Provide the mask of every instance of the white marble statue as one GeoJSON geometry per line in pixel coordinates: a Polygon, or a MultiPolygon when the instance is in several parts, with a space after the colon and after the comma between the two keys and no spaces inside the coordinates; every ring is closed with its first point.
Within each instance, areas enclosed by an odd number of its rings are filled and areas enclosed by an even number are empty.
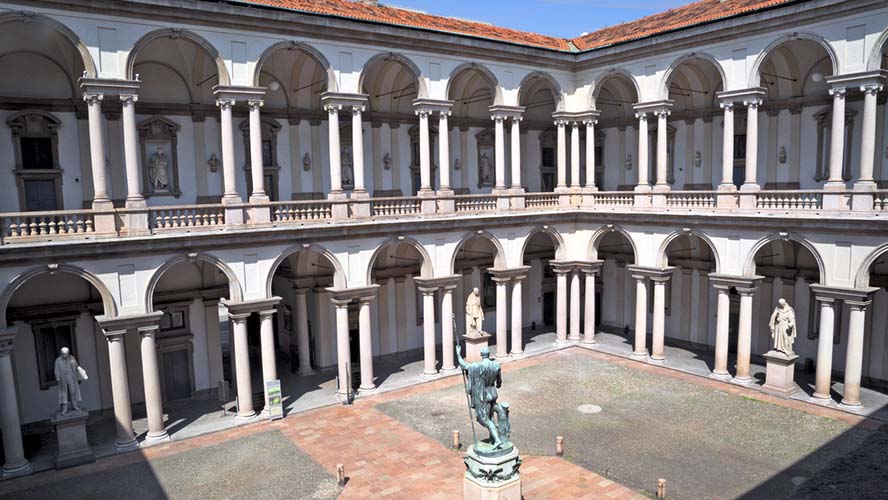
{"type": "Polygon", "coordinates": [[[478,288],[476,286],[469,295],[466,302],[466,322],[467,334],[477,334],[481,332],[483,323],[484,315],[478,288]]]}
{"type": "Polygon", "coordinates": [[[158,147],[156,151],[149,160],[149,176],[153,190],[156,191],[166,191],[169,189],[168,170],[168,160],[162,148],[158,147]]]}
{"type": "Polygon", "coordinates": [[[771,316],[769,324],[771,336],[774,340],[773,344],[774,350],[779,351],[787,355],[794,355],[792,347],[796,336],[796,320],[793,308],[789,306],[786,300],[781,298],[771,316]]]}
{"type": "Polygon", "coordinates": [[[493,177],[492,166],[489,158],[486,152],[484,152],[481,157],[479,161],[479,175],[481,184],[488,184],[493,182],[493,177]]]}
{"type": "Polygon", "coordinates": [[[86,373],[71,354],[67,347],[63,347],[54,364],[54,373],[58,386],[58,396],[61,409],[60,414],[64,415],[71,409],[79,411],[82,398],[79,384],[81,380],[86,380],[86,373]]]}
{"type": "Polygon", "coordinates": [[[343,188],[349,188],[353,187],[354,180],[354,171],[352,149],[350,145],[343,145],[341,160],[341,180],[343,188]]]}

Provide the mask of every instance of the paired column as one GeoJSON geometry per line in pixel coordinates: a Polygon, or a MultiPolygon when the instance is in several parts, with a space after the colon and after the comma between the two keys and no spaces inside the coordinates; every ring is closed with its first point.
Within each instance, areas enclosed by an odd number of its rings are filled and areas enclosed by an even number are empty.
{"type": "Polygon", "coordinates": [[[508,344],[508,286],[511,279],[507,277],[494,277],[493,280],[496,284],[496,354],[495,358],[502,359],[509,357],[508,344]]]}
{"type": "Polygon", "coordinates": [[[722,180],[719,186],[719,190],[724,191],[732,191],[736,190],[733,179],[734,155],[733,147],[734,141],[734,102],[723,100],[720,104],[724,112],[722,150],[722,180]]]}
{"type": "Polygon", "coordinates": [[[511,130],[510,134],[511,146],[511,189],[518,190],[522,189],[521,168],[521,150],[520,127],[520,123],[522,119],[521,115],[511,115],[511,130]]]}
{"type": "Polygon", "coordinates": [[[449,128],[448,119],[451,113],[451,110],[439,110],[439,128],[438,126],[439,151],[440,192],[448,195],[452,193],[450,178],[449,137],[449,128]]]}
{"type": "Polygon", "coordinates": [[[249,112],[250,165],[251,175],[252,191],[250,198],[250,203],[259,203],[268,202],[269,198],[264,188],[264,165],[262,151],[262,143],[260,110],[264,103],[261,99],[251,99],[247,101],[249,112]]]}
{"type": "Polygon", "coordinates": [[[362,113],[364,110],[364,105],[352,105],[352,155],[354,175],[354,187],[352,195],[358,197],[366,196],[364,162],[364,147],[363,132],[362,113]]]}
{"type": "Polygon", "coordinates": [[[157,357],[156,336],[159,327],[158,323],[138,328],[141,339],[140,343],[143,379],[148,427],[148,431],[145,441],[151,443],[170,440],[164,424],[162,398],[157,357]]]}
{"type": "Polygon", "coordinates": [[[307,296],[308,290],[302,289],[295,290],[296,304],[296,309],[295,313],[296,317],[296,330],[298,351],[299,367],[298,374],[302,376],[311,375],[314,371],[311,366],[307,300],[307,296]]]}
{"type": "Polygon", "coordinates": [[[341,150],[339,128],[339,112],[342,108],[341,104],[335,103],[329,103],[324,106],[328,114],[328,139],[331,187],[330,194],[335,196],[342,195],[341,150]]]}
{"type": "Polygon", "coordinates": [[[575,120],[571,122],[571,175],[570,188],[578,190],[580,187],[580,145],[579,122],[575,120]]]}
{"type": "Polygon", "coordinates": [[[573,341],[579,341],[581,333],[580,322],[580,302],[581,298],[580,293],[580,270],[575,267],[571,270],[570,293],[570,323],[569,328],[570,332],[568,340],[573,341]]]}
{"type": "Polygon", "coordinates": [[[138,134],[135,115],[135,104],[138,99],[136,94],[119,95],[122,106],[122,117],[124,148],[124,154],[127,188],[126,208],[145,208],[145,200],[142,194],[140,159],[138,141],[138,134]]]}
{"type": "Polygon", "coordinates": [[[877,113],[877,95],[883,88],[882,83],[870,83],[860,87],[860,91],[864,93],[864,108],[862,126],[861,152],[859,177],[853,188],[857,190],[874,190],[876,186],[873,175],[875,156],[875,148],[877,113]]]}
{"type": "Polygon", "coordinates": [[[849,308],[848,338],[847,340],[844,385],[843,396],[841,404],[848,407],[861,407],[860,394],[864,348],[865,317],[867,307],[871,304],[871,300],[848,300],[844,302],[849,308]]]}
{"type": "Polygon", "coordinates": [[[737,356],[737,362],[736,373],[732,382],[743,384],[749,384],[752,380],[750,373],[751,344],[752,336],[753,308],[753,299],[759,283],[757,281],[748,286],[739,286],[735,287],[740,296],[739,322],[738,329],[737,356]]]}
{"type": "Polygon", "coordinates": [[[2,430],[3,446],[5,461],[2,468],[2,478],[29,474],[32,472],[30,463],[25,459],[21,431],[21,423],[18,408],[18,402],[11,357],[14,349],[16,330],[13,328],[0,331],[0,430],[2,430]]]}
{"type": "Polygon", "coordinates": [[[360,389],[363,391],[373,391],[376,387],[374,382],[373,363],[372,335],[370,308],[371,303],[375,297],[375,294],[359,297],[359,343],[361,364],[360,368],[361,372],[361,380],[360,389]]]}
{"type": "Polygon", "coordinates": [[[350,349],[348,307],[352,299],[339,299],[331,298],[331,302],[335,308],[337,351],[338,385],[337,394],[341,397],[347,397],[351,390],[351,354],[350,349]]]}
{"type": "MultiPolygon", "coordinates": [[[[668,128],[667,119],[671,112],[669,108],[661,108],[654,112],[658,119],[657,132],[656,173],[657,179],[653,190],[661,192],[669,191],[670,187],[668,181],[668,161],[667,136],[668,128]]],[[[640,140],[646,140],[646,138],[639,137],[640,140]]]]}
{"type": "Polygon", "coordinates": [[[264,407],[262,412],[263,416],[268,416],[270,409],[267,387],[268,382],[277,380],[276,356],[273,331],[273,321],[276,310],[272,309],[263,310],[259,312],[260,322],[260,334],[261,356],[263,379],[264,407]]]}
{"type": "Polygon", "coordinates": [[[504,127],[504,123],[506,116],[502,114],[496,114],[492,116],[495,125],[495,183],[494,190],[502,190],[506,188],[505,177],[505,150],[504,127]]]}
{"type": "Polygon", "coordinates": [[[415,113],[419,118],[419,145],[420,167],[420,191],[426,193],[431,191],[430,141],[428,121],[431,111],[427,109],[416,109],[415,113]]]}
{"type": "Polygon", "coordinates": [[[103,119],[101,105],[104,95],[100,93],[84,92],[83,97],[87,104],[88,112],[90,152],[94,192],[93,201],[93,209],[106,209],[111,207],[111,202],[107,188],[106,156],[103,129],[103,119]]]}
{"type": "Polygon", "coordinates": [[[831,127],[829,167],[829,175],[825,187],[826,189],[841,190],[845,187],[843,176],[845,121],[845,101],[846,89],[842,87],[833,87],[828,91],[833,98],[832,120],[831,127]]]}
{"type": "Polygon", "coordinates": [[[131,405],[126,360],[125,344],[124,340],[127,329],[104,331],[104,335],[108,344],[109,359],[113,404],[117,436],[114,445],[116,450],[121,452],[133,450],[139,447],[133,429],[131,405]]]}
{"type": "Polygon", "coordinates": [[[224,190],[222,202],[226,204],[241,203],[242,201],[236,189],[236,176],[234,152],[234,138],[232,112],[235,100],[230,98],[220,98],[215,102],[220,109],[220,124],[224,190]]]}
{"type": "Polygon", "coordinates": [[[816,360],[815,389],[813,396],[816,400],[831,401],[831,384],[834,330],[835,314],[835,298],[817,295],[816,302],[820,309],[820,315],[818,345],[816,360]]]}
{"type": "Polygon", "coordinates": [[[757,182],[757,161],[758,155],[757,151],[758,141],[758,109],[762,102],[762,98],[751,98],[744,100],[744,104],[747,108],[746,150],[745,171],[745,180],[740,189],[744,191],[759,191],[760,187],[757,182]]]}
{"type": "Polygon", "coordinates": [[[566,133],[565,128],[568,122],[564,119],[557,119],[554,123],[557,128],[557,175],[556,190],[565,190],[567,187],[567,172],[566,141],[566,133]]]}
{"type": "Polygon", "coordinates": [[[417,288],[422,293],[423,321],[424,368],[423,375],[433,375],[437,374],[435,327],[435,319],[434,300],[437,287],[429,286],[421,286],[417,288]]]}
{"type": "Polygon", "coordinates": [[[596,277],[604,264],[600,262],[595,262],[584,268],[585,276],[585,318],[583,343],[588,344],[595,344],[596,305],[595,301],[596,285],[596,277]]]}
{"type": "Polygon", "coordinates": [[[648,178],[648,164],[649,160],[648,151],[648,116],[645,111],[636,112],[636,116],[639,121],[638,144],[638,183],[635,189],[636,192],[645,193],[651,190],[648,178]]]}
{"type": "Polygon", "coordinates": [[[730,310],[730,292],[731,286],[726,284],[716,282],[714,277],[710,276],[711,281],[717,293],[717,307],[716,328],[715,351],[715,365],[712,374],[713,378],[729,379],[730,375],[728,371],[729,332],[730,310]]]}
{"type": "Polygon", "coordinates": [[[595,183],[595,165],[596,161],[595,152],[595,126],[598,120],[599,112],[593,111],[589,117],[585,118],[583,122],[586,128],[586,147],[585,151],[586,155],[586,179],[585,186],[586,190],[593,191],[598,189],[595,183]]]}
{"type": "Polygon", "coordinates": [[[457,289],[457,284],[443,284],[442,311],[442,371],[451,371],[456,369],[454,355],[454,347],[455,343],[454,332],[453,292],[457,289]]]}
{"type": "Polygon", "coordinates": [[[647,312],[647,275],[633,271],[632,276],[636,281],[636,289],[635,334],[633,356],[645,358],[649,355],[646,346],[647,312]]]}
{"type": "Polygon", "coordinates": [[[252,383],[249,360],[247,321],[250,313],[236,314],[229,313],[232,325],[236,376],[237,404],[238,409],[237,417],[241,419],[248,419],[255,416],[252,399],[252,383]]]}
{"type": "Polygon", "coordinates": [[[651,277],[654,287],[653,321],[652,328],[652,344],[651,359],[657,361],[661,361],[665,359],[664,351],[665,341],[665,309],[666,287],[671,276],[671,270],[651,277]]]}
{"type": "Polygon", "coordinates": [[[523,354],[523,321],[522,312],[523,298],[522,283],[527,274],[515,276],[512,279],[511,314],[511,355],[515,357],[523,354]]]}
{"type": "Polygon", "coordinates": [[[556,343],[567,343],[567,275],[570,270],[569,268],[561,268],[553,266],[553,270],[556,274],[556,343]]]}

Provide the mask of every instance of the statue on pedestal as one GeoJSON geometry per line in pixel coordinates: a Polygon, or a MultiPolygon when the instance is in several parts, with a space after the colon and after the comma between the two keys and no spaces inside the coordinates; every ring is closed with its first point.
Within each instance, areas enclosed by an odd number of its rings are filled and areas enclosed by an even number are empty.
{"type": "Polygon", "coordinates": [[[466,327],[468,335],[478,335],[482,330],[484,314],[479,293],[479,289],[476,286],[469,295],[466,302],[466,327]]]}
{"type": "Polygon", "coordinates": [[[149,168],[148,173],[153,191],[168,191],[169,187],[168,166],[169,162],[162,148],[159,146],[149,160],[149,168]]]}
{"type": "Polygon", "coordinates": [[[797,334],[796,327],[796,320],[793,308],[789,306],[786,300],[781,298],[771,316],[769,323],[774,350],[781,352],[789,356],[794,354],[792,347],[797,334]]]}
{"type": "Polygon", "coordinates": [[[78,363],[67,347],[63,347],[54,364],[54,373],[58,386],[58,392],[59,404],[61,408],[60,415],[64,415],[68,413],[70,408],[76,411],[81,411],[80,404],[82,400],[81,393],[79,385],[80,381],[87,379],[86,372],[78,363]]]}

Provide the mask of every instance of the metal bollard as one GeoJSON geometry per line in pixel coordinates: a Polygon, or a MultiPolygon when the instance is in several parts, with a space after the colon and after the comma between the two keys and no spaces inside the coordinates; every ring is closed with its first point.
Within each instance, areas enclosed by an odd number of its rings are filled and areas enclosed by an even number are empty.
{"type": "Polygon", "coordinates": [[[557,436],[556,439],[556,456],[563,456],[564,450],[564,446],[563,442],[564,440],[563,436],[557,436]]]}
{"type": "Polygon", "coordinates": [[[452,434],[452,449],[457,450],[459,450],[461,446],[460,445],[460,434],[459,430],[454,430],[452,434]]]}
{"type": "Polygon", "coordinates": [[[337,464],[337,477],[338,483],[341,487],[345,485],[345,478],[344,465],[342,464],[337,464]]]}
{"type": "Polygon", "coordinates": [[[657,494],[656,498],[659,500],[664,500],[666,497],[666,479],[660,478],[657,485],[657,494]]]}

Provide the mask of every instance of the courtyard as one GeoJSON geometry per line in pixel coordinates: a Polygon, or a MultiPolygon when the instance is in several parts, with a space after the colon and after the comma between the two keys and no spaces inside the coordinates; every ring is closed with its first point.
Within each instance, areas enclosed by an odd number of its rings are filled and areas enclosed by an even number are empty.
{"type": "MultiPolygon", "coordinates": [[[[888,433],[877,417],[862,417],[793,400],[778,399],[750,389],[593,350],[573,347],[505,363],[500,400],[512,404],[513,439],[525,460],[521,470],[524,498],[653,498],[658,478],[667,479],[667,499],[767,498],[884,498],[888,491],[884,462],[888,455],[888,433]],[[564,457],[555,456],[555,436],[564,436],[564,457]]],[[[101,459],[95,463],[58,472],[48,472],[0,483],[0,499],[11,500],[132,498],[147,499],[252,498],[259,494],[267,498],[461,498],[462,452],[450,449],[453,430],[460,430],[463,452],[472,436],[460,377],[447,377],[358,399],[353,406],[332,405],[291,414],[281,421],[255,423],[101,459]],[[337,464],[345,466],[346,484],[337,484],[337,464]]]]}

